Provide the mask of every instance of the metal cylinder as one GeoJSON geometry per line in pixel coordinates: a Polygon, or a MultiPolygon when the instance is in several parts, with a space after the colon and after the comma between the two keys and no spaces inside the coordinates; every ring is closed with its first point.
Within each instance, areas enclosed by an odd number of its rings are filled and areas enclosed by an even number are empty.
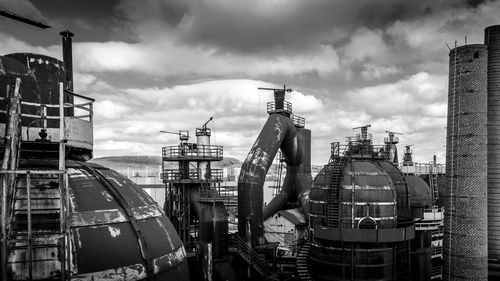
{"type": "Polygon", "coordinates": [[[72,37],[75,35],[68,30],[59,33],[62,37],[62,45],[64,65],[65,65],[66,87],[69,91],[73,91],[73,72],[72,49],[72,37]]]}
{"type": "MultiPolygon", "coordinates": [[[[210,131],[203,130],[196,134],[197,139],[197,143],[198,155],[200,155],[207,158],[211,156],[210,153],[210,131]]],[[[208,161],[199,161],[197,164],[198,174],[199,172],[199,178],[203,180],[207,180],[211,178],[210,171],[211,171],[210,162],[208,161]]]]}
{"type": "Polygon", "coordinates": [[[485,28],[485,45],[487,45],[488,53],[487,82],[488,102],[487,115],[488,129],[487,127],[488,137],[488,168],[487,172],[488,176],[487,182],[488,186],[488,252],[490,277],[500,277],[500,25],[496,25],[485,28]]]}
{"type": "Polygon", "coordinates": [[[448,183],[444,197],[445,216],[444,227],[444,280],[488,280],[487,257],[488,253],[487,244],[487,182],[486,178],[487,160],[487,131],[486,127],[487,95],[486,86],[487,50],[485,45],[477,44],[457,47],[449,52],[449,82],[448,105],[446,159],[446,171],[448,183]]]}

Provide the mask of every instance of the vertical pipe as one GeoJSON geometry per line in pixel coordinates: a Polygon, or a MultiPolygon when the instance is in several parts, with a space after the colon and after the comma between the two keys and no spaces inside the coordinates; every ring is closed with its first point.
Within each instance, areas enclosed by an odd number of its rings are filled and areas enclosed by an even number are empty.
{"type": "Polygon", "coordinates": [[[32,276],[33,272],[32,263],[32,226],[31,205],[31,183],[29,170],[26,175],[26,179],[27,199],[27,221],[28,243],[28,257],[29,275],[29,279],[27,280],[33,280],[32,276]]]}
{"type": "Polygon", "coordinates": [[[72,37],[75,35],[68,30],[58,33],[62,36],[62,40],[63,60],[65,65],[66,81],[67,89],[72,92],[73,92],[73,75],[72,52],[72,37]]]}
{"type": "Polygon", "coordinates": [[[59,85],[59,170],[65,170],[65,138],[64,109],[64,86],[62,82],[59,85]]]}
{"type": "Polygon", "coordinates": [[[7,204],[7,174],[1,174],[2,188],[2,194],[1,217],[1,229],[2,235],[1,262],[1,266],[2,270],[1,275],[1,280],[7,280],[7,231],[6,227],[7,215],[6,216],[7,210],[6,206],[7,204]]]}
{"type": "Polygon", "coordinates": [[[489,274],[491,279],[496,279],[500,278],[500,25],[496,25],[485,28],[485,43],[488,49],[487,87],[488,97],[488,106],[487,110],[488,118],[488,142],[487,146],[488,154],[488,177],[487,181],[488,185],[488,244],[489,274]]]}
{"type": "Polygon", "coordinates": [[[485,75],[487,66],[487,51],[486,46],[479,44],[456,47],[450,51],[450,63],[446,160],[447,177],[448,183],[444,194],[445,210],[444,253],[444,274],[445,280],[487,280],[488,276],[487,263],[487,185],[486,178],[487,157],[486,153],[487,133],[486,125],[487,117],[487,96],[485,75]]]}

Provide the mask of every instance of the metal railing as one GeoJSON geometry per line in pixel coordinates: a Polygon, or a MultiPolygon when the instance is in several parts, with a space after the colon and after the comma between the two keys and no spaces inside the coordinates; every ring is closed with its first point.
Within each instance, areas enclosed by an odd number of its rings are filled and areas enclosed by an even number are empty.
{"type": "Polygon", "coordinates": [[[178,169],[164,169],[161,176],[164,183],[170,182],[185,181],[216,181],[218,182],[223,180],[223,169],[210,169],[208,173],[203,174],[203,170],[193,169],[189,169],[189,171],[185,171],[178,169]]]}
{"type": "Polygon", "coordinates": [[[236,235],[233,235],[231,240],[232,240],[234,246],[238,249],[238,253],[245,259],[250,266],[257,270],[257,272],[263,276],[269,275],[269,270],[267,265],[264,259],[256,252],[244,241],[236,235]]]}
{"type": "MultiPolygon", "coordinates": [[[[429,174],[429,170],[431,169],[431,164],[427,163],[423,163],[411,162],[412,163],[405,162],[401,162],[399,165],[404,174],[408,174],[421,175],[425,174],[429,174]]],[[[444,175],[446,172],[446,165],[444,164],[433,164],[433,173],[439,175],[444,175]]]]}
{"type": "Polygon", "coordinates": [[[279,113],[283,112],[291,114],[292,112],[292,103],[285,101],[283,101],[283,106],[281,109],[279,105],[277,107],[276,102],[268,102],[267,105],[267,113],[270,114],[275,113],[279,113]]]}
{"type": "Polygon", "coordinates": [[[223,159],[223,147],[215,145],[199,145],[195,143],[182,143],[176,146],[168,146],[162,148],[162,157],[164,161],[192,160],[204,160],[219,161],[223,159]]]}
{"type": "Polygon", "coordinates": [[[389,142],[395,143],[399,143],[399,137],[395,136],[391,138],[387,137],[384,137],[384,143],[391,143],[389,142]],[[391,140],[392,138],[392,142],[391,140]]]}
{"type": "Polygon", "coordinates": [[[362,158],[389,159],[389,151],[387,151],[385,145],[369,145],[361,143],[357,141],[350,140],[347,145],[342,145],[338,142],[331,142],[331,152],[332,158],[343,156],[362,158]]]}
{"type": "MultiPolygon", "coordinates": [[[[93,105],[94,99],[70,92],[70,91],[61,89],[60,98],[68,97],[67,100],[72,100],[72,102],[60,102],[60,104],[49,104],[26,101],[21,101],[22,109],[20,116],[24,124],[28,122],[28,125],[23,125],[26,129],[26,133],[21,135],[22,141],[35,141],[38,137],[38,129],[44,129],[59,128],[61,123],[61,118],[63,118],[69,130],[65,130],[63,136],[71,145],[72,141],[76,143],[87,143],[91,144],[93,142],[92,137],[85,134],[89,131],[92,131],[93,115],[93,105]],[[64,107],[64,113],[61,115],[61,107],[64,107]]],[[[58,134],[53,134],[49,136],[49,141],[57,141],[58,134]]],[[[7,111],[0,109],[0,113],[7,115],[7,111]]]]}
{"type": "Polygon", "coordinates": [[[433,279],[440,278],[441,280],[442,276],[442,266],[435,266],[437,267],[432,267],[431,272],[431,280],[433,279]]]}
{"type": "Polygon", "coordinates": [[[304,128],[305,126],[305,118],[300,116],[294,115],[292,114],[290,117],[292,121],[295,126],[296,127],[300,128],[304,128]]]}

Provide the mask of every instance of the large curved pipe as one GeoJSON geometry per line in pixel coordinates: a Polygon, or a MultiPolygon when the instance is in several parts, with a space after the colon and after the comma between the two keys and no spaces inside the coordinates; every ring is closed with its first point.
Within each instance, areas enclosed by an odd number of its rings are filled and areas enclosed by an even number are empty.
{"type": "Polygon", "coordinates": [[[287,164],[287,172],[280,193],[275,196],[263,210],[263,220],[265,220],[283,208],[287,202],[293,202],[298,201],[305,215],[307,220],[309,216],[309,194],[312,181],[311,170],[311,134],[310,130],[305,129],[297,129],[297,133],[299,148],[301,150],[302,160],[299,165],[293,165],[287,164]]]}
{"type": "MultiPolygon", "coordinates": [[[[281,149],[287,164],[287,175],[285,178],[284,188],[278,197],[266,211],[266,215],[273,210],[279,210],[291,197],[294,192],[294,188],[297,184],[296,175],[293,174],[304,161],[304,156],[305,152],[303,146],[302,138],[295,127],[291,119],[279,114],[272,114],[267,120],[243,164],[238,181],[238,231],[241,236],[245,236],[248,230],[251,232],[252,243],[263,237],[263,219],[264,219],[262,206],[263,200],[263,187],[266,175],[278,150],[281,149]],[[249,223],[249,229],[246,228],[249,223]]],[[[307,195],[303,195],[301,200],[301,204],[307,207],[306,200],[307,195]]],[[[300,177],[299,181],[308,182],[300,177]]],[[[305,172],[308,168],[300,168],[305,172]]]]}

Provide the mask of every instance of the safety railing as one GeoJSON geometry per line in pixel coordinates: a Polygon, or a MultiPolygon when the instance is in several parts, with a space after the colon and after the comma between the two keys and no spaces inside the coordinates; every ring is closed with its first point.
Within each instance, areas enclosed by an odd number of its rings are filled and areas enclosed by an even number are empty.
{"type": "Polygon", "coordinates": [[[355,140],[358,141],[365,141],[372,140],[373,138],[372,134],[370,133],[362,134],[364,133],[357,133],[355,136],[355,140]]]}
{"type": "Polygon", "coordinates": [[[239,237],[236,234],[231,237],[232,244],[238,249],[238,253],[246,260],[248,264],[254,268],[257,272],[263,276],[269,275],[269,270],[267,265],[264,259],[256,252],[244,241],[239,237]]]}
{"type": "Polygon", "coordinates": [[[199,145],[195,143],[182,143],[176,146],[168,146],[162,148],[162,157],[164,161],[192,160],[200,160],[219,161],[223,159],[223,147],[215,145],[199,145]]]}
{"type": "Polygon", "coordinates": [[[179,169],[164,169],[161,176],[164,183],[173,182],[189,182],[204,181],[221,182],[223,179],[223,169],[210,169],[208,173],[204,171],[196,169],[190,169],[186,171],[179,169]]]}
{"type": "Polygon", "coordinates": [[[331,143],[331,151],[333,158],[340,156],[346,156],[358,158],[381,159],[389,159],[389,153],[384,145],[376,145],[366,144],[356,141],[349,141],[349,143],[345,145],[341,145],[339,142],[335,142],[331,143]]]}
{"type": "Polygon", "coordinates": [[[395,136],[391,138],[387,137],[384,137],[384,143],[399,143],[399,137],[395,136]]]}
{"type": "MultiPolygon", "coordinates": [[[[401,170],[406,174],[411,174],[418,175],[429,174],[429,170],[431,169],[431,164],[427,163],[405,162],[401,162],[403,163],[400,163],[401,170]]],[[[446,172],[446,165],[444,164],[433,164],[433,173],[437,175],[444,175],[446,172]]]]}
{"type": "Polygon", "coordinates": [[[436,279],[441,279],[442,277],[442,266],[433,266],[431,270],[431,280],[436,279]]]}
{"type": "Polygon", "coordinates": [[[304,128],[305,126],[305,118],[300,116],[294,115],[292,114],[290,117],[295,127],[300,128],[304,128]]]}
{"type": "Polygon", "coordinates": [[[441,247],[432,247],[432,258],[438,257],[442,257],[443,255],[443,248],[441,247]]]}
{"type": "MultiPolygon", "coordinates": [[[[62,89],[63,86],[61,82],[60,100],[67,101],[71,101],[58,104],[53,104],[41,103],[30,101],[21,101],[22,108],[21,117],[23,128],[21,136],[21,141],[40,141],[57,142],[62,138],[59,131],[61,115],[64,119],[65,127],[63,137],[69,146],[82,147],[80,148],[92,149],[93,141],[93,105],[94,99],[70,92],[62,89]],[[62,104],[64,114],[61,114],[61,104],[62,104]]],[[[7,114],[6,110],[0,110],[0,113],[7,114]]]]}
{"type": "Polygon", "coordinates": [[[285,101],[283,101],[283,105],[276,104],[276,102],[268,102],[267,105],[267,114],[280,113],[282,112],[290,114],[292,113],[292,103],[285,101]]]}

